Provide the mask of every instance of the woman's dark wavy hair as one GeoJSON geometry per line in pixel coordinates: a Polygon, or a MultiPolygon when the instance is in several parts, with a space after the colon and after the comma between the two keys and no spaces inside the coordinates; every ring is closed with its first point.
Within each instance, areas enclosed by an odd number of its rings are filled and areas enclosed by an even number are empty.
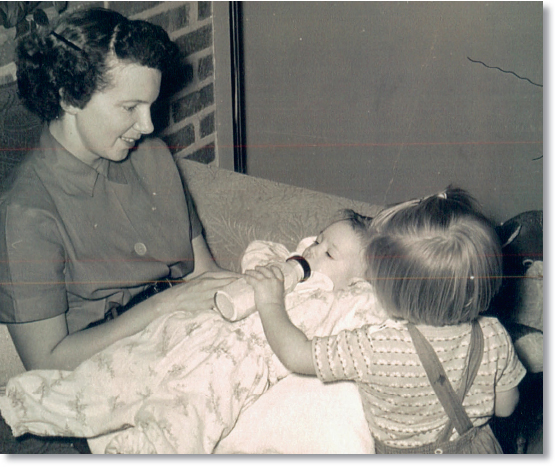
{"type": "Polygon", "coordinates": [[[448,187],[444,192],[421,199],[409,201],[385,209],[374,218],[373,224],[374,234],[367,250],[369,267],[367,273],[368,279],[374,286],[378,298],[391,316],[404,319],[416,324],[426,324],[436,326],[452,325],[471,321],[488,308],[501,283],[502,265],[500,244],[492,224],[481,212],[475,200],[464,190],[448,187]]]}
{"type": "Polygon", "coordinates": [[[60,103],[62,94],[65,103],[81,108],[85,107],[95,92],[103,90],[110,85],[108,74],[113,58],[160,70],[164,74],[179,62],[179,52],[177,47],[161,27],[141,20],[130,20],[117,12],[101,8],[88,8],[74,11],[60,17],[52,31],[37,31],[26,36],[18,43],[16,50],[17,80],[20,97],[27,108],[47,122],[57,118],[63,113],[60,103]]]}

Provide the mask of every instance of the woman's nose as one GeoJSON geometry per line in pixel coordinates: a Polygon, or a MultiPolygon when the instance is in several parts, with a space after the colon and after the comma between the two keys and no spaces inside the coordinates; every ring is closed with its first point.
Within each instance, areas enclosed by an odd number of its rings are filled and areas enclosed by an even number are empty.
{"type": "Polygon", "coordinates": [[[151,134],[154,130],[154,126],[151,117],[150,108],[148,110],[141,112],[137,121],[136,120],[135,128],[143,134],[151,134]]]}

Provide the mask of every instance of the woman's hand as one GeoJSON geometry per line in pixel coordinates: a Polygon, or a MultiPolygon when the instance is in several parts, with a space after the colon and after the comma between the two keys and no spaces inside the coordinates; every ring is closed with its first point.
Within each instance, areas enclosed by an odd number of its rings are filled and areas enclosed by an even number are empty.
{"type": "Polygon", "coordinates": [[[216,272],[206,272],[190,280],[176,284],[172,287],[150,298],[147,302],[153,303],[152,304],[160,315],[177,310],[181,310],[191,312],[203,311],[214,307],[214,296],[216,292],[225,286],[241,277],[241,274],[230,271],[221,270],[216,272]]]}
{"type": "Polygon", "coordinates": [[[241,274],[220,268],[214,260],[203,236],[199,235],[192,240],[195,264],[194,270],[185,278],[183,283],[178,283],[169,289],[150,298],[147,302],[155,307],[155,312],[159,315],[178,310],[193,312],[203,311],[214,307],[214,296],[216,292],[228,284],[240,278],[241,274]]]}

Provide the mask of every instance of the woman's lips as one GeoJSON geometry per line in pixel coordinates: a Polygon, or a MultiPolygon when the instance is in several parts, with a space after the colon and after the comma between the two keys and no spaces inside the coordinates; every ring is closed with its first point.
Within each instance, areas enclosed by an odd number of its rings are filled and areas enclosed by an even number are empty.
{"type": "Polygon", "coordinates": [[[131,147],[135,146],[136,142],[136,140],[132,138],[123,137],[123,136],[119,138],[131,147]]]}

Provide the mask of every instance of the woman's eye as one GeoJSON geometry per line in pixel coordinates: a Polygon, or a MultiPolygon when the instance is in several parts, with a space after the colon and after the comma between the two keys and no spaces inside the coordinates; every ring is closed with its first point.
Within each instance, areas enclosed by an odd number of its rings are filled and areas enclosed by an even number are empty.
{"type": "Polygon", "coordinates": [[[131,112],[135,110],[136,106],[125,106],[124,109],[125,110],[128,112],[131,112]]]}
{"type": "Polygon", "coordinates": [[[327,253],[326,251],[326,255],[331,259],[333,259],[333,258],[328,251],[327,253]]]}

